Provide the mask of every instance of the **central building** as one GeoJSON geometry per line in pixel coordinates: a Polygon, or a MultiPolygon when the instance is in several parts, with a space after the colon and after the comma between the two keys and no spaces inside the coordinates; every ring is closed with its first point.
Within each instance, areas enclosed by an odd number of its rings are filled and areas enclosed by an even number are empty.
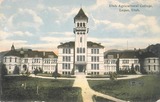
{"type": "Polygon", "coordinates": [[[78,13],[74,18],[74,23],[75,27],[74,27],[73,31],[75,35],[75,41],[65,42],[67,43],[61,43],[58,47],[58,72],[61,74],[65,74],[65,75],[81,73],[96,75],[100,74],[104,74],[104,45],[103,47],[100,43],[96,43],[91,41],[87,41],[88,31],[89,33],[88,22],[88,18],[84,12],[82,8],[81,8],[78,13]]]}

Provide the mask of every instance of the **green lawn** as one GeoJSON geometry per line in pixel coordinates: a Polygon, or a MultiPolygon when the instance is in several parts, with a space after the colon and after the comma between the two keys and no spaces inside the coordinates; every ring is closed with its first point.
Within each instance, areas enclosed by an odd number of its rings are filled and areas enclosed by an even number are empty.
{"type": "Polygon", "coordinates": [[[90,80],[88,81],[91,88],[102,93],[106,94],[122,99],[133,102],[154,102],[159,99],[160,99],[160,76],[156,75],[151,75],[149,76],[145,76],[137,79],[123,80],[112,81],[110,80],[106,81],[102,80],[90,80]]]}
{"type": "Polygon", "coordinates": [[[18,101],[22,102],[31,101],[39,101],[56,102],[82,102],[81,89],[76,87],[72,87],[74,80],[56,80],[46,79],[34,78],[18,76],[16,77],[6,77],[6,79],[3,83],[3,92],[2,99],[6,101],[18,101]],[[37,92],[37,84],[38,86],[38,95],[37,92]],[[26,82],[26,88],[24,87],[25,85],[26,82]],[[24,85],[24,86],[22,85],[23,83],[24,85]]]}
{"type": "Polygon", "coordinates": [[[101,97],[97,96],[94,95],[93,98],[94,102],[115,102],[101,97]]]}
{"type": "MultiPolygon", "coordinates": [[[[52,74],[53,73],[38,73],[37,76],[52,77],[53,77],[52,74]]],[[[62,75],[59,77],[64,78],[75,78],[75,76],[67,75],[62,75]]]]}

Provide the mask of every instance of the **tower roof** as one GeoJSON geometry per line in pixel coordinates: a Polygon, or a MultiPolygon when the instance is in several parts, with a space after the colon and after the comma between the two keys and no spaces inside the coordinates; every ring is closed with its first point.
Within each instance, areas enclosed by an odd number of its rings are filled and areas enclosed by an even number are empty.
{"type": "Polygon", "coordinates": [[[15,50],[14,44],[12,44],[11,49],[11,50],[15,50]]]}
{"type": "Polygon", "coordinates": [[[87,20],[88,23],[88,18],[84,12],[82,8],[81,8],[78,13],[74,18],[74,23],[76,19],[77,20],[87,20]]]}

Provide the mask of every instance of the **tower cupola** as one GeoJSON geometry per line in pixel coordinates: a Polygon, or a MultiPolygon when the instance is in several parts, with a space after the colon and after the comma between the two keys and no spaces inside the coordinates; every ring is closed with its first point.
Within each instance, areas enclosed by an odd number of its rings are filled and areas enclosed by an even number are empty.
{"type": "Polygon", "coordinates": [[[74,18],[74,23],[78,20],[83,20],[88,22],[88,18],[84,12],[82,8],[81,8],[78,13],[74,18]]]}

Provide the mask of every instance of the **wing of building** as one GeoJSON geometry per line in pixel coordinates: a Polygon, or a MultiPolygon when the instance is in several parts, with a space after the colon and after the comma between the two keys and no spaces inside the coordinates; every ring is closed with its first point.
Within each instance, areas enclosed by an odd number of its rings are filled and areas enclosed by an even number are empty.
{"type": "Polygon", "coordinates": [[[29,49],[19,49],[19,50],[14,48],[14,45],[12,45],[11,50],[5,53],[5,55],[3,57],[3,64],[5,64],[8,71],[8,74],[14,74],[15,67],[18,67],[20,71],[20,73],[22,73],[27,70],[28,72],[33,73],[33,72],[35,69],[42,70],[44,72],[49,73],[53,73],[55,71],[57,64],[57,59],[58,57],[54,52],[50,51],[36,51],[29,49]]]}

